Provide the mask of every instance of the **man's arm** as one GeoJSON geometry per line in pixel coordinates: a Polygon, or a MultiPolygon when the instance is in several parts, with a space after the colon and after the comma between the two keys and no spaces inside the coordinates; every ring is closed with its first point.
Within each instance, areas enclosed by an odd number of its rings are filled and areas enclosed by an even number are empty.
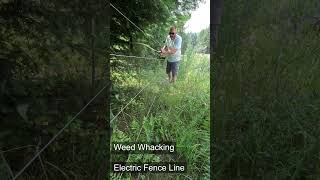
{"type": "Polygon", "coordinates": [[[161,50],[161,54],[159,55],[164,56],[174,54],[180,49],[181,49],[182,41],[182,40],[180,37],[175,44],[174,47],[172,47],[164,46],[161,50]]]}
{"type": "Polygon", "coordinates": [[[161,51],[162,55],[166,55],[175,54],[176,53],[178,49],[174,47],[168,47],[166,46],[165,48],[161,49],[161,51]]]}
{"type": "Polygon", "coordinates": [[[168,55],[167,50],[168,48],[165,44],[165,46],[161,48],[160,55],[162,57],[166,57],[164,56],[168,55]]]}
{"type": "Polygon", "coordinates": [[[175,54],[176,53],[178,49],[174,47],[169,47],[167,51],[168,54],[175,54]]]}
{"type": "Polygon", "coordinates": [[[181,37],[177,39],[174,44],[174,47],[169,47],[168,50],[168,54],[174,54],[180,49],[181,49],[182,42],[182,38],[181,37]]]}
{"type": "Polygon", "coordinates": [[[161,52],[163,52],[167,50],[168,48],[166,45],[161,48],[161,52]]]}
{"type": "Polygon", "coordinates": [[[167,54],[167,48],[168,50],[167,43],[167,38],[164,43],[166,43],[164,45],[160,50],[160,55],[161,57],[165,57],[167,54]]]}

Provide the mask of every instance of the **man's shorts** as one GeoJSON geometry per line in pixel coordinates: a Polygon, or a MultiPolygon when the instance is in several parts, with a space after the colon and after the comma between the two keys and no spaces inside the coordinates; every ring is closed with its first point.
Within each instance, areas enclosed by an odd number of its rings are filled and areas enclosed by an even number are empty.
{"type": "Polygon", "coordinates": [[[179,61],[173,62],[169,62],[167,61],[166,73],[169,74],[171,71],[172,73],[172,75],[175,76],[177,75],[179,68],[179,61]]]}

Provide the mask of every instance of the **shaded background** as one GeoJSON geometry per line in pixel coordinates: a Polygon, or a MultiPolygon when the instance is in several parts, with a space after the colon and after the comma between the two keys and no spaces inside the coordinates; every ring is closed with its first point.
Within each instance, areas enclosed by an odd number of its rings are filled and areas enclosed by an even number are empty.
{"type": "MultiPolygon", "coordinates": [[[[0,152],[3,157],[0,161],[1,178],[10,177],[10,171],[15,174],[31,159],[40,148],[44,145],[107,83],[108,75],[108,55],[107,51],[109,47],[108,2],[100,0],[90,1],[77,0],[73,1],[59,0],[55,1],[41,0],[2,0],[0,4],[0,87],[1,108],[0,115],[0,152]]],[[[41,155],[25,170],[20,179],[103,179],[106,175],[106,154],[105,150],[108,146],[106,134],[108,125],[107,90],[105,90],[41,155]]]]}
{"type": "MultiPolygon", "coordinates": [[[[291,0],[271,1],[242,0],[236,1],[224,0],[221,21],[218,30],[218,44],[212,53],[213,73],[211,77],[213,82],[212,110],[215,133],[212,137],[212,164],[215,168],[213,174],[215,179],[316,179],[320,178],[319,163],[319,137],[320,133],[319,128],[320,87],[319,70],[320,51],[319,46],[319,20],[320,6],[319,1],[312,0],[308,1],[291,0]]],[[[212,42],[215,37],[211,34],[212,42]]]]}

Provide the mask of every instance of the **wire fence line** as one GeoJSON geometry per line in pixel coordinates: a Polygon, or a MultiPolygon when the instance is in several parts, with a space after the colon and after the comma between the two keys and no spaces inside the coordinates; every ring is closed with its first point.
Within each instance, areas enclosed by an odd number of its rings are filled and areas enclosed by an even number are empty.
{"type": "Polygon", "coordinates": [[[13,180],[16,180],[30,165],[49,145],[61,134],[62,134],[67,127],[84,111],[96,98],[97,97],[107,88],[108,84],[104,86],[82,109],[70,120],[65,124],[65,126],[56,133],[45,146],[40,149],[26,165],[14,176],[13,180]]]}
{"type": "MultiPolygon", "coordinates": [[[[110,2],[110,6],[113,8],[126,19],[132,24],[147,37],[149,38],[153,36],[149,34],[148,34],[144,31],[138,26],[133,22],[117,8],[111,3],[110,2]]],[[[146,57],[132,56],[126,55],[114,54],[110,54],[110,55],[118,57],[126,57],[142,59],[146,59],[159,60],[163,60],[160,58],[154,58],[146,57]]],[[[152,50],[152,51],[160,53],[161,51],[156,50],[149,45],[143,43],[135,42],[133,43],[143,45],[145,46],[152,50]]],[[[155,43],[162,44],[164,44],[158,41],[154,39],[156,38],[152,38],[152,39],[155,43]]]]}
{"type": "Polygon", "coordinates": [[[157,53],[158,53],[162,52],[153,48],[149,45],[144,43],[138,42],[133,42],[131,43],[141,45],[145,47],[146,47],[151,50],[157,53]]]}
{"type": "Polygon", "coordinates": [[[155,84],[162,82],[163,85],[164,81],[163,80],[159,80],[159,81],[154,82],[146,85],[141,88],[137,94],[134,95],[136,96],[133,96],[127,104],[121,108],[119,112],[110,120],[110,124],[126,109],[133,101],[134,99],[138,97],[138,95],[142,93],[145,89],[154,83],[157,83],[155,84]]]}
{"type": "Polygon", "coordinates": [[[0,153],[4,153],[13,151],[26,148],[31,147],[36,147],[36,145],[24,145],[26,146],[17,147],[5,150],[1,151],[0,152],[0,153]]]}
{"type": "MultiPolygon", "coordinates": [[[[5,168],[8,173],[11,179],[12,178],[14,177],[14,175],[11,168],[10,167],[2,152],[0,154],[2,161],[3,165],[4,163],[5,168]]],[[[6,171],[5,170],[0,167],[1,172],[2,171],[6,171]]],[[[5,175],[3,175],[3,172],[2,172],[1,174],[0,172],[1,176],[0,178],[5,175]]],[[[1,166],[1,162],[0,160],[0,164],[1,166]]]]}
{"type": "MultiPolygon", "coordinates": [[[[15,180],[33,163],[35,159],[37,159],[46,148],[56,140],[58,136],[62,134],[67,127],[88,107],[107,87],[109,85],[105,85],[78,113],[70,120],[50,139],[48,143],[39,150],[37,152],[28,162],[12,179],[15,180]]],[[[113,5],[110,2],[110,6],[113,8],[120,14],[125,18],[139,30],[147,37],[151,38],[151,35],[145,32],[134,23],[119,10],[113,5]]],[[[111,121],[111,122],[118,117],[129,104],[146,88],[152,84],[148,84],[143,88],[125,105],[117,114],[111,121]]],[[[163,59],[144,57],[134,56],[130,56],[115,54],[111,54],[109,55],[120,57],[128,57],[133,58],[148,59],[157,60],[161,60],[163,59]]],[[[28,145],[28,146],[16,148],[4,151],[2,151],[2,153],[27,147],[31,147],[33,145],[28,145]]],[[[162,44],[161,43],[155,40],[155,39],[151,39],[156,43],[162,44]]]]}
{"type": "MultiPolygon", "coordinates": [[[[62,134],[65,129],[84,111],[96,98],[98,96],[102,93],[107,86],[106,84],[87,104],[70,120],[66,123],[64,127],[57,132],[53,137],[44,147],[37,151],[37,152],[33,157],[13,178],[13,180],[16,180],[32,163],[35,159],[39,157],[42,152],[61,134],[62,134]]],[[[138,97],[139,94],[141,94],[141,92],[149,86],[151,85],[151,83],[146,85],[125,105],[111,120],[110,123],[112,123],[131,103],[134,99],[138,97]]],[[[1,153],[12,151],[24,148],[30,147],[34,147],[36,145],[26,145],[28,146],[24,146],[10,149],[9,150],[1,151],[1,153]]]]}
{"type": "Polygon", "coordinates": [[[130,103],[131,105],[131,103],[143,90],[147,88],[150,84],[147,84],[147,85],[140,89],[140,91],[132,98],[131,99],[126,105],[122,107],[118,113],[110,120],[110,124],[125,110],[123,109],[127,109],[126,108],[130,103]]]}
{"type": "MultiPolygon", "coordinates": [[[[113,8],[126,19],[132,24],[139,30],[147,37],[150,38],[151,36],[152,35],[148,34],[139,27],[134,23],[126,16],[117,8],[111,3],[110,2],[110,6],[113,8]]],[[[156,42],[154,43],[163,44],[153,38],[152,41],[156,42]]]]}
{"type": "Polygon", "coordinates": [[[139,56],[130,56],[132,55],[128,56],[130,55],[115,54],[110,54],[111,56],[120,57],[125,57],[132,58],[141,59],[156,60],[164,60],[160,58],[143,57],[139,56]]]}
{"type": "MultiPolygon", "coordinates": [[[[146,115],[146,117],[149,117],[149,115],[151,111],[152,107],[153,108],[156,98],[159,97],[160,91],[159,91],[156,96],[155,95],[150,106],[146,115]]],[[[139,138],[143,128],[143,126],[141,126],[139,130],[139,132],[135,140],[136,141],[138,141],[139,138]]],[[[116,178],[120,180],[123,174],[123,172],[121,172],[119,176],[119,177],[116,178]]],[[[130,153],[126,161],[128,161],[130,159],[131,153],[130,153]]],[[[157,81],[157,83],[163,81],[161,80],[159,81],[157,81]]],[[[162,85],[166,82],[162,82],[161,85],[162,85]]],[[[140,176],[140,173],[137,175],[140,176]]],[[[150,83],[149,85],[151,85],[150,83]]]]}

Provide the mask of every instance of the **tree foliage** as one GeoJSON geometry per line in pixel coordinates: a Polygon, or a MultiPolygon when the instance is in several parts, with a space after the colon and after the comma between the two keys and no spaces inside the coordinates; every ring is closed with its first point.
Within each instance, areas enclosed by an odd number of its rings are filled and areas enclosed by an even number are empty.
{"type": "MultiPolygon", "coordinates": [[[[151,47],[159,49],[163,45],[163,41],[170,27],[174,25],[177,27],[179,32],[182,32],[184,23],[190,18],[190,11],[195,9],[202,0],[190,0],[186,1],[174,0],[164,0],[160,1],[152,0],[151,1],[145,0],[141,0],[137,1],[124,2],[118,1],[111,1],[111,3],[140,28],[148,34],[146,35],[142,33],[117,12],[114,10],[112,11],[111,28],[111,49],[114,51],[119,51],[121,50],[127,53],[134,50],[130,47],[130,43],[135,42],[141,42],[150,45],[151,47]]],[[[143,47],[137,45],[135,53],[139,53],[143,47]]]]}

